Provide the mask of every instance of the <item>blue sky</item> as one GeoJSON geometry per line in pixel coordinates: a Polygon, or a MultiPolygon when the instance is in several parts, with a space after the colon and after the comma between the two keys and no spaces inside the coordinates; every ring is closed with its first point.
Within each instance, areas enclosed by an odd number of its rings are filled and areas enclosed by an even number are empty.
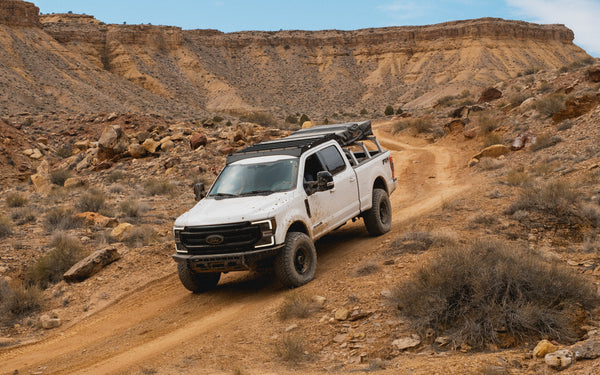
{"type": "Polygon", "coordinates": [[[113,0],[93,1],[71,0],[28,0],[36,3],[42,13],[65,13],[69,11],[92,15],[106,23],[151,24],[178,26],[188,29],[216,29],[226,32],[250,30],[265,30],[270,31],[284,29],[314,30],[331,29],[349,30],[374,27],[433,24],[448,21],[485,17],[495,17],[541,23],[557,23],[564,24],[575,32],[575,42],[593,56],[600,57],[600,0],[506,0],[496,1],[474,0],[362,0],[300,0],[251,0],[144,0],[113,0]]]}

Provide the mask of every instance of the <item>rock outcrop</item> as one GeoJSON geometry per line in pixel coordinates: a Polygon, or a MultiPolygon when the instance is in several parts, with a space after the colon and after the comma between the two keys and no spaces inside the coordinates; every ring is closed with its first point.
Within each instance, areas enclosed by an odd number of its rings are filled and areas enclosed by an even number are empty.
{"type": "Polygon", "coordinates": [[[39,16],[39,8],[32,3],[19,0],[2,0],[0,3],[0,24],[3,25],[21,27],[40,27],[39,16]]]}

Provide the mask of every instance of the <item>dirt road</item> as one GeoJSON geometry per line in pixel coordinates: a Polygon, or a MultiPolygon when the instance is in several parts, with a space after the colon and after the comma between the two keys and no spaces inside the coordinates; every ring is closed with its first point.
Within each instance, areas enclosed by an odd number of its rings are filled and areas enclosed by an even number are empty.
{"type": "MultiPolygon", "coordinates": [[[[271,360],[272,355],[264,346],[262,330],[274,317],[274,311],[284,298],[285,291],[267,276],[261,276],[233,273],[225,275],[216,291],[195,296],[182,287],[176,275],[173,263],[173,274],[150,282],[142,288],[132,291],[91,316],[73,325],[57,329],[50,337],[42,341],[0,351],[0,374],[12,374],[16,369],[20,375],[35,372],[47,374],[187,373],[231,373],[223,369],[235,369],[235,362],[262,373],[259,369],[272,369],[277,367],[271,360]]],[[[465,158],[444,147],[411,139],[391,139],[384,130],[387,124],[381,124],[377,133],[382,144],[393,152],[396,172],[399,182],[397,190],[391,197],[394,215],[392,233],[376,238],[368,237],[362,226],[362,221],[348,225],[318,243],[319,269],[316,279],[305,287],[315,291],[324,290],[344,276],[344,265],[361,256],[365,249],[378,246],[384,240],[394,238],[405,223],[438,207],[465,191],[471,185],[459,177],[465,158]]]]}

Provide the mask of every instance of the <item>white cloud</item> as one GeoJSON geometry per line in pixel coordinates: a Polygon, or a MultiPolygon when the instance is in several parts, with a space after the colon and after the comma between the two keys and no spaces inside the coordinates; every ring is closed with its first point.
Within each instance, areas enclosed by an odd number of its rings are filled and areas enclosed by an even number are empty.
{"type": "Polygon", "coordinates": [[[569,1],[559,0],[506,0],[506,3],[517,10],[518,14],[530,18],[533,22],[544,23],[555,23],[564,24],[575,32],[575,43],[583,48],[590,54],[596,56],[600,56],[600,1],[596,0],[573,0],[569,1]]]}

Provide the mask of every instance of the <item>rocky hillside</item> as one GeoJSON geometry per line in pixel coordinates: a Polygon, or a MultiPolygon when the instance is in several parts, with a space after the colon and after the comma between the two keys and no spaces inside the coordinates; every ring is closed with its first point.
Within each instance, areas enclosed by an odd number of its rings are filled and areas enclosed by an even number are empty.
{"type": "Polygon", "coordinates": [[[206,111],[234,114],[265,111],[282,118],[292,113],[305,112],[312,117],[380,110],[387,105],[409,108],[428,106],[447,95],[456,95],[467,90],[475,91],[528,70],[546,70],[559,68],[590,56],[574,44],[572,31],[561,25],[542,25],[488,18],[416,27],[395,27],[349,31],[338,30],[222,33],[215,30],[185,30],[175,27],[143,25],[108,25],[90,16],[66,14],[38,15],[37,7],[28,2],[13,0],[0,3],[0,85],[9,88],[0,94],[0,111],[4,116],[21,112],[42,113],[66,111],[78,113],[119,112],[148,112],[180,117],[192,118],[204,115],[206,111]]]}

